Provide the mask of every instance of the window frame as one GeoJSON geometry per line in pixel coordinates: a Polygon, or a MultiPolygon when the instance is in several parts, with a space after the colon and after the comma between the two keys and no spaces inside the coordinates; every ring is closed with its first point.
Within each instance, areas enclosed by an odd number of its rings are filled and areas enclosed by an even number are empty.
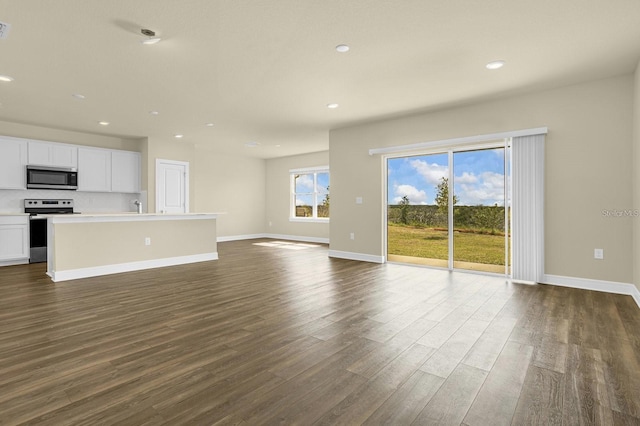
{"type": "MultiPolygon", "coordinates": [[[[330,217],[317,217],[318,209],[318,195],[325,195],[317,191],[317,175],[323,173],[329,174],[329,182],[331,178],[329,166],[319,166],[317,167],[312,167],[293,169],[289,170],[290,189],[289,190],[290,207],[289,220],[291,222],[307,222],[327,223],[330,221],[330,217]],[[308,217],[298,217],[295,215],[296,211],[296,195],[311,195],[313,199],[312,212],[312,216],[308,217]],[[313,179],[314,187],[313,192],[305,193],[296,193],[295,189],[295,175],[301,175],[303,174],[313,175],[313,179]]],[[[326,193],[330,195],[330,191],[326,193]]]]}

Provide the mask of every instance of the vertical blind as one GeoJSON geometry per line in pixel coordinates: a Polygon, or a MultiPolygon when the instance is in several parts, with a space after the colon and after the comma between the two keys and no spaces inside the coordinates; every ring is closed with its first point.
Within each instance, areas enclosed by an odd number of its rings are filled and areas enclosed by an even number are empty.
{"type": "Polygon", "coordinates": [[[545,134],[514,137],[512,141],[512,280],[529,283],[537,283],[541,281],[544,273],[544,150],[545,134]]]}

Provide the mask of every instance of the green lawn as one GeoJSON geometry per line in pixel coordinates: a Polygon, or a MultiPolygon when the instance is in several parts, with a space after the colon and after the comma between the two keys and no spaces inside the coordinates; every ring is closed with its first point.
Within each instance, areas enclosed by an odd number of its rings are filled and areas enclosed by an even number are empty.
{"type": "MultiPolygon", "coordinates": [[[[446,260],[448,256],[448,244],[447,231],[388,223],[388,254],[446,260]]],[[[469,232],[460,232],[456,231],[454,235],[454,260],[458,261],[496,265],[504,265],[504,235],[492,235],[469,232]]]]}

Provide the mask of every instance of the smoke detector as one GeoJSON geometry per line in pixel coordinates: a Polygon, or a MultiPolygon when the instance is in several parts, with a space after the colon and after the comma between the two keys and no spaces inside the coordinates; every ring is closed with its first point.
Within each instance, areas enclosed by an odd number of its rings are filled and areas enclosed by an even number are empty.
{"type": "Polygon", "coordinates": [[[141,29],[141,33],[149,38],[142,40],[142,44],[148,45],[155,44],[161,41],[161,37],[156,37],[156,35],[155,31],[147,29],[141,29]]]}

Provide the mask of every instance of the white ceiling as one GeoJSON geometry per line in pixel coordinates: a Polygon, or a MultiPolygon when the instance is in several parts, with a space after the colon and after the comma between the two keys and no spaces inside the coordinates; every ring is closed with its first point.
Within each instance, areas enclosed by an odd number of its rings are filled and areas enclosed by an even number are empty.
{"type": "Polygon", "coordinates": [[[189,143],[229,153],[269,158],[328,149],[329,129],[400,114],[430,110],[632,72],[640,57],[640,0],[126,0],[0,0],[0,21],[12,24],[8,38],[0,41],[0,73],[16,79],[10,83],[0,83],[0,120],[116,136],[172,139],[176,133],[185,135],[174,143],[189,143]],[[152,46],[142,45],[141,28],[153,29],[164,41],[152,46]],[[487,71],[485,63],[499,59],[507,61],[504,69],[487,71]],[[337,53],[334,47],[344,42],[352,48],[348,53],[337,53]],[[339,103],[338,109],[327,109],[327,103],[339,103]],[[247,148],[246,142],[259,142],[259,147],[247,148]],[[106,128],[96,123],[102,119],[111,123],[106,128]],[[85,100],[75,99],[72,94],[84,94],[85,100]]]}

